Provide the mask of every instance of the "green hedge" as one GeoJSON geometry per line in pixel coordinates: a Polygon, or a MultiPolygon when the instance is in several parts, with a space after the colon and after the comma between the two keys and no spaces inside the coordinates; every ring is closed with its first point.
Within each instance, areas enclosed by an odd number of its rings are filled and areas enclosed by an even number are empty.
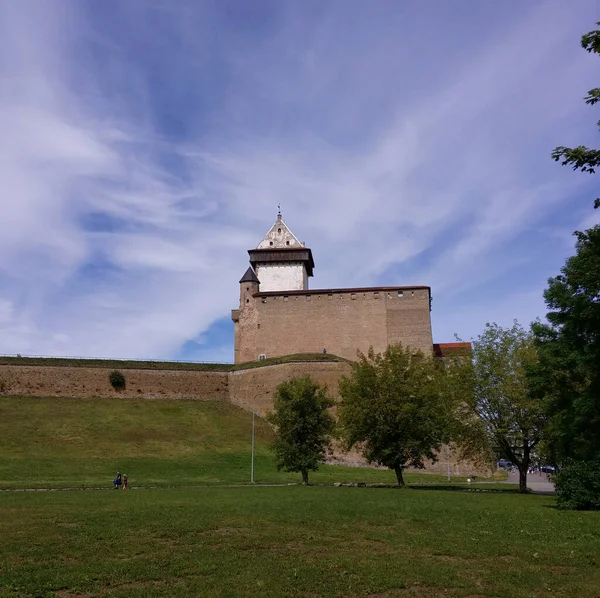
{"type": "Polygon", "coordinates": [[[572,510],[600,510],[600,460],[590,461],[584,461],[568,460],[557,472],[554,477],[555,486],[558,508],[572,510]]]}

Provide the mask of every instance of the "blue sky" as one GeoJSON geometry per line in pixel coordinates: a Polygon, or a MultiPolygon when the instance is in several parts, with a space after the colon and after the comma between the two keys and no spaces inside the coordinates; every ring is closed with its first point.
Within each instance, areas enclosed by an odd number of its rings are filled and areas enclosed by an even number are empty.
{"type": "Polygon", "coordinates": [[[312,287],[428,284],[432,288],[434,341],[475,337],[489,320],[508,325],[516,317],[524,324],[546,313],[541,292],[573,251],[572,231],[600,222],[592,207],[598,179],[553,163],[549,155],[555,145],[597,145],[597,112],[581,101],[587,90],[599,84],[599,59],[581,50],[579,40],[600,18],[595,1],[416,2],[344,0],[334,1],[65,0],[53,3],[22,0],[0,3],[0,170],[2,213],[0,244],[0,353],[232,361],[233,348],[230,310],[238,305],[238,280],[247,266],[247,249],[255,247],[276,218],[278,202],[289,227],[312,248],[316,264],[312,287]]]}

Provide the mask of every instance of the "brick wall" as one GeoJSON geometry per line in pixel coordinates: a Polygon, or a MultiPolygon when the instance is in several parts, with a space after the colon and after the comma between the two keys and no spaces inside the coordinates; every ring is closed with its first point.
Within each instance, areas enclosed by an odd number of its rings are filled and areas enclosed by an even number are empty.
{"type": "Polygon", "coordinates": [[[377,353],[384,351],[389,344],[400,343],[429,352],[433,349],[430,316],[429,287],[394,287],[377,289],[316,290],[303,292],[275,293],[259,293],[243,299],[236,324],[236,363],[254,360],[261,354],[271,357],[300,353],[319,353],[325,348],[329,353],[349,359],[356,359],[357,349],[366,352],[371,344],[377,353]]]}

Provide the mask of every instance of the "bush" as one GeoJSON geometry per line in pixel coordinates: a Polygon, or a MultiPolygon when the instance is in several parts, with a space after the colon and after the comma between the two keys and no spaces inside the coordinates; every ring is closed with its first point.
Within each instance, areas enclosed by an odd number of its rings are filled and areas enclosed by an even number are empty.
{"type": "Polygon", "coordinates": [[[118,391],[126,389],[126,382],[125,377],[120,371],[114,370],[109,375],[109,380],[111,385],[114,389],[118,391]]]}
{"type": "Polygon", "coordinates": [[[600,510],[600,460],[590,461],[568,460],[561,469],[557,471],[554,477],[558,508],[573,510],[600,510]]]}

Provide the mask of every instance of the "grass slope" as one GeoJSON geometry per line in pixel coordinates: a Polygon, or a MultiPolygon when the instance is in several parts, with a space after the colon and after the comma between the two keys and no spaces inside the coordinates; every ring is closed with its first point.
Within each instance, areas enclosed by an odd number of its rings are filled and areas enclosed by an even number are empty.
{"type": "Polygon", "coordinates": [[[367,596],[378,597],[466,597],[501,596],[505,598],[560,596],[597,597],[600,586],[600,513],[558,512],[551,497],[447,492],[438,490],[311,487],[191,488],[165,488],[148,490],[35,493],[0,493],[0,597],[164,596],[265,597],[367,596]]]}
{"type": "MultiPolygon", "coordinates": [[[[251,414],[226,402],[171,400],[0,397],[0,488],[99,487],[109,485],[117,470],[128,474],[131,485],[154,486],[249,482],[251,455],[251,414]]],[[[277,471],[268,446],[272,439],[272,431],[265,422],[256,418],[255,481],[263,483],[286,483],[299,481],[299,475],[277,471]]],[[[324,483],[355,481],[394,483],[394,474],[388,470],[360,469],[335,466],[323,466],[322,470],[311,475],[311,482],[324,483]]],[[[418,474],[407,474],[407,482],[442,482],[444,477],[418,474]]]]}
{"type": "Polygon", "coordinates": [[[337,362],[346,360],[330,354],[316,353],[318,354],[295,354],[238,364],[224,363],[207,363],[131,360],[90,359],[82,358],[56,358],[34,357],[0,356],[0,365],[42,366],[55,367],[88,367],[122,369],[182,370],[201,371],[233,371],[292,362],[309,362],[322,361],[337,362]]]}

